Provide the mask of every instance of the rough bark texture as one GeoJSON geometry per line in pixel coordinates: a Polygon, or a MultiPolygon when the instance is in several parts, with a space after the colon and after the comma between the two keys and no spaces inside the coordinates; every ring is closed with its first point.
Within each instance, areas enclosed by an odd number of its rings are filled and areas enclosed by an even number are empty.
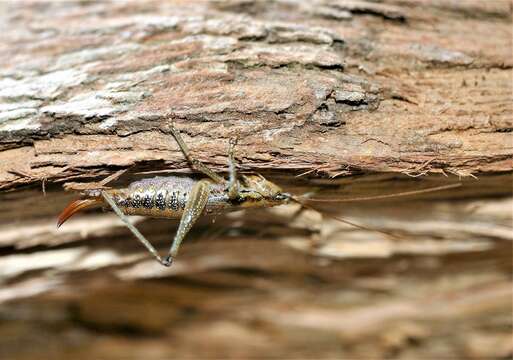
{"type": "MultiPolygon", "coordinates": [[[[0,3],[0,358],[9,358],[273,358],[510,358],[512,354],[512,209],[511,188],[513,115],[511,1],[294,1],[237,1],[206,2],[0,3]],[[187,240],[176,264],[167,270],[153,261],[113,215],[93,210],[55,230],[55,215],[76,195],[63,192],[64,183],[98,181],[117,170],[128,169],[116,185],[152,174],[191,173],[173,138],[158,130],[173,121],[197,158],[218,171],[226,171],[228,138],[238,137],[237,156],[241,171],[259,172],[295,194],[316,190],[319,196],[370,196],[462,181],[461,188],[413,197],[318,207],[323,211],[382,230],[399,232],[399,238],[353,228],[309,209],[300,213],[292,206],[201,220],[187,240]]],[[[140,230],[162,250],[168,247],[177,222],[135,218],[140,230]]]]}

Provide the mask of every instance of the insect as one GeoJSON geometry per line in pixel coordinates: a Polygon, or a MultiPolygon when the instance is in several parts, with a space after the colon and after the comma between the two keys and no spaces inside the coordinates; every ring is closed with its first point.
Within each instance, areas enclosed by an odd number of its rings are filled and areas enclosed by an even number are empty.
{"type": "MultiPolygon", "coordinates": [[[[181,244],[187,234],[199,217],[205,214],[224,212],[248,208],[264,208],[296,202],[307,208],[316,210],[304,202],[309,201],[340,201],[335,199],[310,199],[306,197],[298,197],[283,191],[280,187],[259,174],[238,176],[234,155],[235,141],[231,140],[228,153],[229,165],[229,175],[227,180],[193,157],[178,131],[170,125],[170,131],[192,168],[204,174],[206,178],[197,180],[192,178],[172,176],[148,178],[131,183],[128,187],[120,189],[105,189],[101,188],[87,189],[83,191],[84,198],[71,202],[59,215],[57,226],[59,227],[68,219],[80,210],[98,205],[108,205],[135,236],[162,265],[170,266],[176,257],[181,244]],[[167,255],[162,258],[153,246],[128,219],[128,215],[140,215],[158,218],[180,219],[179,226],[167,255]]],[[[456,185],[448,185],[418,191],[379,196],[379,198],[442,190],[454,187],[456,185]]],[[[332,218],[364,229],[368,228],[337,217],[332,218]]],[[[379,230],[370,229],[375,231],[384,232],[379,230]]]]}

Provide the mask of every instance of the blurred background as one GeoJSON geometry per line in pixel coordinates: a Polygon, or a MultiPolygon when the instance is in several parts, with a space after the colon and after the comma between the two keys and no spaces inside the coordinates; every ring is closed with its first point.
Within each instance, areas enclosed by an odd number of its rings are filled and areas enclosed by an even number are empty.
{"type": "MultiPolygon", "coordinates": [[[[512,299],[511,276],[511,196],[475,198],[467,194],[470,187],[492,185],[484,179],[465,184],[457,197],[449,191],[409,198],[332,205],[321,209],[351,221],[396,233],[397,238],[348,226],[311,210],[301,211],[294,205],[267,210],[255,210],[202,219],[185,242],[178,260],[171,268],[165,268],[153,260],[113,214],[93,211],[77,216],[57,230],[55,224],[57,211],[74,197],[49,188],[45,197],[38,188],[2,195],[1,227],[0,354],[2,358],[223,358],[442,358],[449,354],[456,358],[508,358],[511,354],[512,299]]],[[[133,218],[139,229],[163,251],[168,247],[177,225],[175,221],[133,218]]],[[[390,188],[425,187],[427,183],[401,179],[380,180],[390,188]]],[[[347,192],[369,194],[369,183],[355,179],[345,180],[347,192]]]]}

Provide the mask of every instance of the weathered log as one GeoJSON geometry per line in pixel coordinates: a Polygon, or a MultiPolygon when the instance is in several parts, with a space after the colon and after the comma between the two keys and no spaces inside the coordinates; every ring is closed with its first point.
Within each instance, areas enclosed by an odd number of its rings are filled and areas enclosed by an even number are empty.
{"type": "MultiPolygon", "coordinates": [[[[251,1],[240,0],[208,2],[0,3],[0,358],[66,357],[81,358],[163,358],[174,357],[213,358],[508,358],[513,355],[511,291],[513,128],[511,1],[468,1],[463,2],[425,1],[251,1]],[[63,192],[71,183],[99,181],[121,168],[128,171],[112,186],[120,186],[140,177],[176,173],[195,177],[171,136],[160,130],[171,122],[180,130],[195,156],[217,171],[226,172],[228,139],[238,137],[237,158],[241,171],[261,173],[295,194],[316,191],[318,197],[356,197],[380,195],[460,182],[460,188],[409,197],[337,204],[311,203],[325,214],[292,206],[201,220],[189,236],[175,265],[165,269],[150,258],[114,215],[96,210],[77,217],[58,230],[54,227],[57,214],[76,194],[63,192]],[[351,227],[334,220],[332,214],[397,236],[351,227]]],[[[158,248],[167,249],[177,222],[135,218],[139,228],[158,248]]]]}

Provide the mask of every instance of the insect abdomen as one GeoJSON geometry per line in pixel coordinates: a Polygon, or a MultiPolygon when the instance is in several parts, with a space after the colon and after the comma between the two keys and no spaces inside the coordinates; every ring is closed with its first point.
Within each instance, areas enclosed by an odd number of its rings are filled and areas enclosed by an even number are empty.
{"type": "Polygon", "coordinates": [[[172,178],[154,178],[133,183],[127,188],[122,191],[119,191],[113,194],[115,200],[117,204],[126,215],[138,215],[154,217],[176,218],[180,218],[184,210],[192,187],[189,183],[185,184],[172,178]]]}

